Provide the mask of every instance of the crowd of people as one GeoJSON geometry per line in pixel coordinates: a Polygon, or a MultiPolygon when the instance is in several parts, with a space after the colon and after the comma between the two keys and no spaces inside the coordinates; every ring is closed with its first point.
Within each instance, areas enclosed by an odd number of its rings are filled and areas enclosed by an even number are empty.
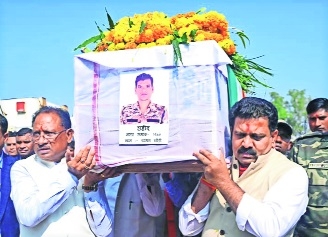
{"type": "Polygon", "coordinates": [[[0,114],[0,204],[0,228],[2,237],[76,236],[133,236],[137,237],[228,236],[276,236],[315,237],[328,236],[328,98],[318,98],[310,101],[306,108],[311,132],[293,139],[293,128],[286,121],[278,119],[278,111],[271,102],[255,97],[245,97],[234,104],[229,113],[229,120],[231,131],[231,148],[233,155],[230,159],[221,151],[218,158],[209,151],[202,149],[192,154],[203,164],[203,173],[121,173],[118,168],[108,167],[95,173],[96,160],[94,148],[88,145],[75,151],[74,132],[68,112],[60,108],[44,106],[33,115],[31,128],[23,128],[16,132],[8,130],[8,120],[0,114]],[[173,217],[169,206],[174,208],[173,217]]]}

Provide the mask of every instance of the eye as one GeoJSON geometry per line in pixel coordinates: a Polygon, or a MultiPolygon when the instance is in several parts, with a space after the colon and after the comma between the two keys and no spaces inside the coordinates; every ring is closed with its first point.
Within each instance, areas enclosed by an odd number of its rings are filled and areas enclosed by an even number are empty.
{"type": "MultiPolygon", "coordinates": [[[[40,136],[40,132],[33,132],[32,135],[34,137],[39,137],[40,136]]],[[[20,143],[21,143],[21,142],[20,141],[20,143]]]]}
{"type": "Polygon", "coordinates": [[[252,134],[251,137],[253,140],[259,141],[265,136],[254,134],[252,134]]]}

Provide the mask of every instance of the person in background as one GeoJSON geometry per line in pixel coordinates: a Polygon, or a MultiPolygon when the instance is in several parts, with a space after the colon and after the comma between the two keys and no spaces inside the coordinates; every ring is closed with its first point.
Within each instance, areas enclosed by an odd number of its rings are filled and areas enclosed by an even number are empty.
{"type": "Polygon", "coordinates": [[[75,146],[75,142],[74,137],[70,143],[69,141],[67,148],[67,153],[68,151],[73,158],[74,156],[75,146]]]}
{"type": "Polygon", "coordinates": [[[14,157],[15,156],[17,156],[18,152],[17,154],[16,141],[16,132],[10,131],[9,130],[7,137],[5,141],[5,147],[4,147],[6,154],[7,154],[14,157]]]}
{"type": "Polygon", "coordinates": [[[20,225],[20,237],[43,236],[43,237],[54,236],[77,236],[81,237],[88,236],[109,236],[111,232],[112,224],[110,213],[108,217],[105,212],[101,212],[98,203],[101,203],[102,208],[108,208],[105,199],[101,200],[100,192],[105,190],[98,188],[98,181],[101,187],[101,181],[111,176],[112,170],[108,169],[98,174],[91,172],[95,165],[94,150],[89,146],[82,148],[74,158],[67,151],[67,146],[72,140],[74,132],[71,126],[70,116],[68,112],[60,108],[46,106],[39,109],[33,116],[32,121],[33,129],[32,136],[34,143],[34,148],[35,154],[25,159],[17,161],[12,167],[11,172],[11,183],[12,188],[10,197],[13,201],[20,225]],[[84,190],[88,193],[84,199],[84,190]],[[89,192],[91,190],[95,192],[89,192]]]}
{"type": "Polygon", "coordinates": [[[192,154],[204,164],[204,174],[197,187],[184,204],[179,213],[179,226],[182,233],[188,236],[202,232],[202,236],[208,237],[221,235],[226,236],[291,236],[298,220],[305,211],[308,200],[307,194],[308,182],[306,172],[298,165],[288,159],[282,154],[273,148],[278,133],[277,129],[278,116],[277,110],[272,103],[260,98],[252,97],[245,97],[233,105],[229,113],[229,123],[231,127],[233,157],[230,168],[228,168],[222,151],[217,158],[211,151],[201,150],[192,154]]]}
{"type": "Polygon", "coordinates": [[[159,182],[160,174],[150,173],[127,173],[109,178],[104,181],[104,185],[108,204],[113,215],[113,237],[157,237],[156,232],[156,217],[160,216],[164,211],[165,203],[164,195],[159,182]]]}
{"type": "Polygon", "coordinates": [[[328,236],[328,223],[327,219],[328,215],[328,138],[328,99],[324,98],[316,98],[308,103],[306,109],[308,117],[308,122],[311,132],[301,136],[296,139],[289,155],[289,158],[296,163],[301,165],[307,171],[309,182],[309,190],[308,194],[309,198],[309,202],[305,213],[301,218],[296,227],[294,237],[319,237],[328,236]]]}
{"type": "Polygon", "coordinates": [[[291,141],[293,130],[292,128],[286,121],[282,120],[278,120],[277,131],[278,129],[278,135],[275,144],[275,149],[285,155],[289,152],[292,146],[292,142],[291,141]]]}
{"type": "Polygon", "coordinates": [[[8,122],[4,116],[0,114],[0,188],[0,236],[5,237],[17,237],[20,235],[19,228],[19,224],[17,219],[16,214],[12,200],[10,199],[11,185],[10,176],[10,172],[12,165],[20,158],[16,157],[12,157],[4,153],[3,150],[4,142],[7,136],[8,122]]]}
{"type": "Polygon", "coordinates": [[[34,148],[33,150],[34,143],[32,137],[32,129],[26,127],[19,130],[18,131],[16,137],[16,142],[18,154],[20,155],[21,159],[25,159],[30,156],[34,154],[34,148]]]}
{"type": "Polygon", "coordinates": [[[326,98],[316,98],[309,102],[306,108],[307,113],[308,117],[308,121],[310,130],[313,132],[317,131],[326,132],[328,131],[328,99],[326,98]]]}

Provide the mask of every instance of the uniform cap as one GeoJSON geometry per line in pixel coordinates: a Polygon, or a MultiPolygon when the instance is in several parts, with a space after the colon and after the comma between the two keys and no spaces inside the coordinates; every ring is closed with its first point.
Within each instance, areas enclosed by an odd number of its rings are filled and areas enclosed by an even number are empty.
{"type": "Polygon", "coordinates": [[[289,136],[292,136],[293,130],[292,126],[285,121],[286,120],[280,120],[279,118],[278,122],[277,127],[278,125],[278,129],[281,128],[285,130],[289,136]]]}

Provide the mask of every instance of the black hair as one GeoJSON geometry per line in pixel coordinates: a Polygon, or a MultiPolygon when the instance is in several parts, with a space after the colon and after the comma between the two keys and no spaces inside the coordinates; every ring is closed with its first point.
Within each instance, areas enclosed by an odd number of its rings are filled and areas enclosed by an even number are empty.
{"type": "Polygon", "coordinates": [[[268,118],[270,132],[272,132],[276,130],[278,121],[278,113],[276,107],[270,102],[264,99],[259,98],[255,97],[245,97],[239,101],[234,104],[229,113],[229,122],[231,127],[231,131],[232,131],[234,126],[236,117],[242,118],[243,119],[264,118],[268,118]]]}
{"type": "Polygon", "coordinates": [[[326,98],[316,98],[309,102],[306,108],[306,110],[308,115],[312,113],[316,112],[321,109],[323,109],[328,112],[328,99],[326,98]]]}
{"type": "Polygon", "coordinates": [[[50,114],[48,113],[54,113],[58,115],[60,117],[61,121],[61,125],[66,129],[72,128],[71,127],[71,122],[69,112],[61,108],[54,107],[48,106],[43,106],[45,107],[41,107],[38,111],[37,110],[34,114],[32,118],[32,127],[34,123],[37,116],[44,113],[50,114]]]}
{"type": "Polygon", "coordinates": [[[7,132],[8,126],[8,120],[4,116],[0,114],[0,126],[2,135],[3,135],[7,132]]]}
{"type": "Polygon", "coordinates": [[[15,131],[9,131],[8,133],[8,137],[16,137],[17,136],[17,132],[15,131]]]}
{"type": "Polygon", "coordinates": [[[135,84],[135,86],[136,88],[139,81],[143,81],[149,79],[151,82],[151,86],[153,86],[153,77],[149,74],[143,73],[139,75],[136,77],[135,84]]]}
{"type": "Polygon", "coordinates": [[[21,129],[17,131],[17,136],[23,136],[29,133],[30,134],[32,134],[32,129],[31,128],[23,127],[25,128],[21,128],[21,129]]]}

